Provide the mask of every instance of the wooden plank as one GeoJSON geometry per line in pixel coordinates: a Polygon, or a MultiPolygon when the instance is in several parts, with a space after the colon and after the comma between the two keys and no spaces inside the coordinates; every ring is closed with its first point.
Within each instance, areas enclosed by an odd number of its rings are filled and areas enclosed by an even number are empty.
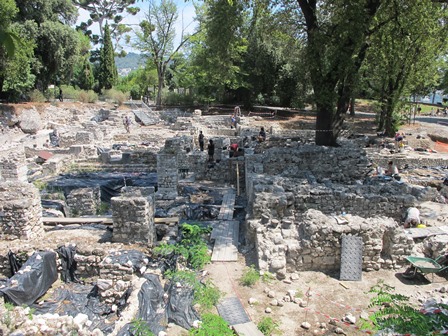
{"type": "Polygon", "coordinates": [[[179,217],[168,217],[166,218],[154,218],[154,223],[157,224],[174,224],[179,223],[179,217]]]}
{"type": "Polygon", "coordinates": [[[69,217],[42,217],[42,220],[44,224],[52,225],[63,224],[61,225],[68,224],[89,224],[96,223],[109,224],[113,224],[113,222],[112,217],[75,217],[77,218],[69,217]]]}
{"type": "Polygon", "coordinates": [[[239,221],[223,221],[221,227],[217,231],[214,236],[215,238],[215,242],[212,255],[212,261],[237,261],[238,255],[238,248],[237,250],[238,239],[239,221]]]}
{"type": "Polygon", "coordinates": [[[232,190],[224,194],[222,203],[219,215],[218,214],[218,219],[225,220],[232,220],[234,211],[235,195],[232,190]]]}
{"type": "MultiPolygon", "coordinates": [[[[60,224],[62,225],[67,224],[89,224],[96,223],[109,224],[113,224],[113,219],[109,216],[105,216],[103,217],[43,217],[42,219],[44,224],[51,225],[55,225],[60,224]]],[[[154,222],[157,224],[175,224],[179,222],[179,217],[168,217],[166,218],[154,218],[154,222]]]]}
{"type": "Polygon", "coordinates": [[[246,323],[234,325],[232,327],[237,335],[246,336],[262,336],[264,335],[257,327],[253,322],[246,322],[246,323]]]}

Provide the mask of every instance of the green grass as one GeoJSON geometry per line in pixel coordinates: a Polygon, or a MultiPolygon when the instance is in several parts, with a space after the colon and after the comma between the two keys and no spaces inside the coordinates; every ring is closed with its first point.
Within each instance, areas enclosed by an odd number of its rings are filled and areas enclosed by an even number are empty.
{"type": "Polygon", "coordinates": [[[189,271],[167,271],[164,276],[169,279],[173,282],[181,282],[185,283],[193,288],[194,292],[194,304],[199,304],[201,312],[209,312],[213,306],[216,306],[223,293],[209,280],[204,283],[199,281],[197,277],[195,272],[189,271]]]}
{"type": "Polygon", "coordinates": [[[274,335],[281,335],[281,332],[279,328],[279,324],[275,322],[274,321],[271,317],[264,317],[258,324],[257,326],[259,330],[263,333],[263,335],[269,336],[274,335]]]}
{"type": "Polygon", "coordinates": [[[188,335],[201,336],[231,336],[235,335],[228,325],[226,321],[221,317],[217,315],[211,314],[203,314],[202,319],[202,324],[199,329],[191,328],[188,335]]]}
{"type": "Polygon", "coordinates": [[[251,287],[255,285],[260,279],[260,274],[258,270],[256,269],[254,265],[249,266],[251,267],[246,267],[240,280],[240,284],[244,286],[251,287]]]}

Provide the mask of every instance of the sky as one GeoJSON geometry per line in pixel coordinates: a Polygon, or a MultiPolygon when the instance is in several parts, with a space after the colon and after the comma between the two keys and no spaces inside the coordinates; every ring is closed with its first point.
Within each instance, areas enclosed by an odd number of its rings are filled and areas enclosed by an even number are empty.
{"type": "MultiPolygon", "coordinates": [[[[194,21],[195,11],[192,1],[174,0],[178,9],[178,20],[175,26],[176,34],[176,38],[174,42],[174,47],[177,47],[180,42],[180,35],[183,26],[186,33],[192,33],[196,25],[194,21]]],[[[148,1],[138,1],[134,6],[140,7],[140,12],[134,16],[126,13],[121,14],[125,17],[122,22],[123,24],[137,25],[140,21],[145,19],[145,14],[148,9],[148,1]]],[[[86,21],[89,19],[89,12],[80,9],[78,19],[76,25],[86,21]]],[[[93,24],[90,28],[94,34],[99,34],[99,29],[98,24],[93,24]]],[[[129,46],[124,46],[124,50],[128,52],[138,52],[129,46]]]]}

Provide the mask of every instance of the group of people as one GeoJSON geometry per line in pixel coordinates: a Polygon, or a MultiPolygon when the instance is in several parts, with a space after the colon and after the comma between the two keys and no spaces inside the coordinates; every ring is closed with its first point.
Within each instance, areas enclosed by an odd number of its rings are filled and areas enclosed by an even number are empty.
{"type": "MultiPolygon", "coordinates": [[[[209,158],[209,162],[213,162],[214,160],[214,155],[215,147],[214,143],[212,139],[210,139],[209,142],[207,149],[208,154],[209,158]]],[[[200,150],[200,151],[204,151],[204,135],[202,131],[199,131],[198,139],[200,150]]]]}

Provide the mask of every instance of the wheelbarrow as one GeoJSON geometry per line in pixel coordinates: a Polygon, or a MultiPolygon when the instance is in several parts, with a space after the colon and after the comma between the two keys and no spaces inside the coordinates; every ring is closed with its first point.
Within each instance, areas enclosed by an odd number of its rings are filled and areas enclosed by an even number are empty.
{"type": "Polygon", "coordinates": [[[405,258],[411,263],[411,267],[404,273],[403,272],[403,277],[413,279],[416,275],[418,271],[423,275],[428,274],[432,274],[432,281],[433,279],[434,273],[438,273],[448,269],[448,265],[443,265],[439,264],[439,260],[443,259],[446,260],[446,255],[441,255],[435,259],[427,258],[423,257],[411,256],[405,258]]]}

